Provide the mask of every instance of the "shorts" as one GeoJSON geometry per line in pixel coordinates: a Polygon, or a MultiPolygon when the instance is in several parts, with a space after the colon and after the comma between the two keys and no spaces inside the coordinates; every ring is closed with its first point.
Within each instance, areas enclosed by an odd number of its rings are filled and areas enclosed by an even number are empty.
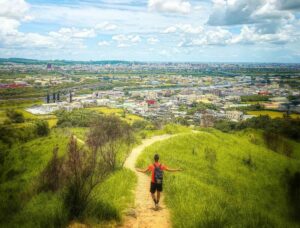
{"type": "Polygon", "coordinates": [[[160,184],[155,183],[151,182],[150,191],[153,195],[156,191],[161,192],[162,192],[163,188],[162,187],[162,183],[160,184]]]}

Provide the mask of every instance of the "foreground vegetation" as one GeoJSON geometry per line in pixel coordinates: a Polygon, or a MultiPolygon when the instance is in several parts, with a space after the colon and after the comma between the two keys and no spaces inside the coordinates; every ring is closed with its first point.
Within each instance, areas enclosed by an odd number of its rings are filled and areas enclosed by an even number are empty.
{"type": "Polygon", "coordinates": [[[265,143],[261,132],[250,130],[229,134],[214,130],[210,130],[197,133],[190,133],[182,134],[161,142],[156,143],[147,148],[137,162],[137,167],[144,167],[151,163],[155,153],[160,153],[161,161],[171,167],[181,167],[185,171],[174,174],[165,173],[165,190],[167,206],[171,209],[172,220],[174,227],[299,227],[300,223],[299,218],[299,194],[300,188],[297,177],[300,170],[300,162],[299,158],[300,148],[300,143],[293,144],[294,150],[291,158],[268,149],[265,143]]]}
{"type": "MultiPolygon", "coordinates": [[[[23,139],[19,137],[15,139],[9,144],[3,141],[1,135],[0,188],[0,227],[66,227],[72,220],[83,222],[87,224],[119,223],[122,219],[122,215],[125,209],[133,205],[133,195],[132,190],[136,183],[136,177],[132,172],[122,168],[124,160],[131,147],[127,147],[128,138],[131,134],[126,129],[130,130],[129,125],[116,117],[98,117],[107,119],[98,120],[99,127],[95,122],[94,128],[53,128],[49,135],[34,135],[30,138],[23,139]],[[75,133],[84,140],[78,141],[71,135],[75,133]],[[110,130],[106,134],[104,129],[110,129],[111,126],[114,132],[110,130]],[[82,141],[87,140],[87,145],[82,141]],[[101,128],[101,132],[96,131],[101,128]]],[[[8,138],[13,137],[12,133],[8,138]]],[[[26,128],[26,133],[30,130],[26,128]]]]}

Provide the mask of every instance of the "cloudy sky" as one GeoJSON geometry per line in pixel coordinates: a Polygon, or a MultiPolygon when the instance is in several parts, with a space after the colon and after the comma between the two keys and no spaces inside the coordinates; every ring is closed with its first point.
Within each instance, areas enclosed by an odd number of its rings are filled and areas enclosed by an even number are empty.
{"type": "Polygon", "coordinates": [[[137,0],[7,0],[0,0],[0,57],[19,57],[39,59],[99,60],[105,60],[172,61],[218,62],[300,62],[300,0],[137,0]]]}

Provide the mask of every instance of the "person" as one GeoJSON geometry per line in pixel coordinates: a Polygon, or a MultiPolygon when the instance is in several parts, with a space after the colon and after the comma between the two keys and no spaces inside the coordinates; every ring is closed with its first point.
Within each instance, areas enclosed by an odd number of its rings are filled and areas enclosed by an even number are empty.
{"type": "Polygon", "coordinates": [[[159,208],[159,204],[161,193],[163,190],[163,171],[167,171],[171,172],[182,171],[182,169],[181,168],[173,169],[169,168],[166,166],[159,163],[159,156],[160,155],[156,154],[154,156],[154,163],[149,165],[148,168],[144,169],[141,169],[137,168],[136,170],[139,172],[145,173],[149,171],[150,173],[151,171],[151,179],[150,190],[152,198],[155,204],[155,208],[157,209],[159,208]],[[155,197],[155,193],[157,193],[156,195],[155,197]]]}

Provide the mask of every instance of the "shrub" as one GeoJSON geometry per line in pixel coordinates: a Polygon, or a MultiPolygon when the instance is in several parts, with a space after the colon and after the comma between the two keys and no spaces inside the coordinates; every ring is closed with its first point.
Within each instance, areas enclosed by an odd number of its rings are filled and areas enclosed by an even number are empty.
{"type": "Polygon", "coordinates": [[[58,118],[57,126],[60,127],[89,127],[94,120],[100,116],[101,115],[97,112],[92,110],[84,109],[77,109],[79,110],[74,110],[70,112],[64,111],[60,111],[56,112],[56,114],[58,118]]]}
{"type": "Polygon", "coordinates": [[[37,120],[35,124],[36,126],[36,132],[38,136],[46,136],[48,135],[50,131],[48,122],[44,120],[38,120],[38,122],[37,120]]]}
{"type": "Polygon", "coordinates": [[[21,123],[25,122],[25,119],[22,113],[12,109],[10,109],[6,111],[6,114],[8,118],[9,118],[12,123],[21,123]]]}
{"type": "Polygon", "coordinates": [[[87,143],[91,150],[96,154],[99,152],[99,154],[104,162],[108,164],[112,171],[116,168],[117,153],[124,142],[128,146],[133,143],[134,139],[133,137],[132,130],[129,124],[122,120],[118,117],[114,116],[102,116],[97,119],[92,126],[88,135],[87,143]]]}

